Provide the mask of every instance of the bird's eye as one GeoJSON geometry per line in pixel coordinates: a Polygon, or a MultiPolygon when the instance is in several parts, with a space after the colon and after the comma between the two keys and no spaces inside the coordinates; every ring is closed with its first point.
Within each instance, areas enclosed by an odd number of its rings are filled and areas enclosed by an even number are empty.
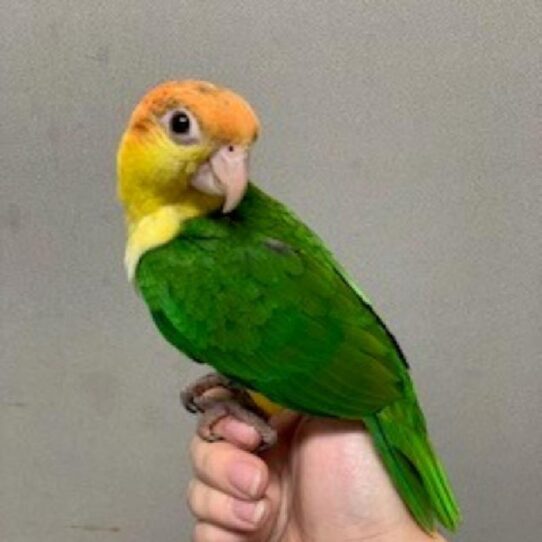
{"type": "Polygon", "coordinates": [[[168,112],[163,116],[161,120],[169,135],[176,143],[187,145],[198,143],[200,139],[200,132],[198,122],[190,112],[184,109],[176,109],[168,112]]]}
{"type": "Polygon", "coordinates": [[[182,135],[186,135],[190,130],[190,120],[186,112],[182,111],[177,111],[171,116],[170,123],[170,128],[171,132],[177,134],[182,135]]]}

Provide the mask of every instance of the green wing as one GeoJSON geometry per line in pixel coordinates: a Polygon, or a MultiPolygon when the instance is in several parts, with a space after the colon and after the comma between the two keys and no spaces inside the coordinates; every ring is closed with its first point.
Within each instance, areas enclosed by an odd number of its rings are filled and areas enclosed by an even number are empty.
{"type": "Polygon", "coordinates": [[[158,326],[169,341],[192,358],[212,365],[220,372],[290,408],[313,414],[356,419],[380,409],[403,395],[405,386],[410,384],[402,356],[395,342],[373,310],[351,286],[318,238],[282,206],[252,187],[237,214],[192,220],[179,238],[143,256],[137,271],[137,282],[158,326]]]}

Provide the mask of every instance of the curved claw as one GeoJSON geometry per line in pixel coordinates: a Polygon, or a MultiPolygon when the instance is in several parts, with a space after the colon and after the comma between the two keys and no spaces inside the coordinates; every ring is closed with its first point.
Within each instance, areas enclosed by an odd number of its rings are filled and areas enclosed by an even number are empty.
{"type": "Polygon", "coordinates": [[[277,440],[277,432],[261,417],[256,413],[231,399],[219,400],[208,398],[202,401],[201,406],[203,413],[200,418],[198,424],[198,435],[208,442],[215,442],[224,439],[213,432],[213,427],[218,421],[227,416],[232,416],[238,420],[254,428],[260,436],[261,442],[255,452],[261,452],[273,446],[277,440]]]}
{"type": "Polygon", "coordinates": [[[221,419],[227,416],[232,416],[240,421],[249,425],[257,431],[262,441],[255,452],[261,452],[273,446],[277,439],[277,432],[266,422],[267,416],[254,402],[246,390],[220,374],[212,373],[201,378],[183,390],[180,395],[181,401],[187,411],[200,414],[197,431],[199,436],[208,442],[215,442],[224,439],[213,432],[213,426],[221,419]],[[206,393],[216,389],[221,389],[221,393],[206,393]]]}
{"type": "Polygon", "coordinates": [[[180,394],[180,399],[182,404],[187,411],[191,413],[195,413],[202,412],[198,408],[194,400],[194,396],[190,393],[183,389],[180,394]]]}
{"type": "Polygon", "coordinates": [[[181,391],[180,396],[181,402],[185,409],[191,413],[200,413],[204,410],[199,406],[198,401],[209,390],[220,387],[225,389],[229,389],[232,387],[232,383],[225,377],[217,373],[211,373],[200,378],[181,391]]]}

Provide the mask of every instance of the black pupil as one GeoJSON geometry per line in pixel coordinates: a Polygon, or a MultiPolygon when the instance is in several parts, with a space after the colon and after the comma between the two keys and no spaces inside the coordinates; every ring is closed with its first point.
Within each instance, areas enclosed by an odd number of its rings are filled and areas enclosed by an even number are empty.
{"type": "Polygon", "coordinates": [[[190,129],[190,120],[187,114],[181,111],[182,112],[177,112],[172,115],[170,122],[170,127],[173,133],[180,134],[187,134],[190,129]]]}

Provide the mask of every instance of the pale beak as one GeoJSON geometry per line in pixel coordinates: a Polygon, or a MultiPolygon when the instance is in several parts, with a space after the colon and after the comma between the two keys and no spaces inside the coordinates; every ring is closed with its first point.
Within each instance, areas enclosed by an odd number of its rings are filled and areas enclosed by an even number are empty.
{"type": "Polygon", "coordinates": [[[191,183],[196,189],[207,194],[224,196],[223,213],[228,213],[235,209],[242,199],[248,184],[248,152],[246,147],[235,145],[227,145],[218,149],[207,162],[201,165],[192,178],[191,183]]]}

